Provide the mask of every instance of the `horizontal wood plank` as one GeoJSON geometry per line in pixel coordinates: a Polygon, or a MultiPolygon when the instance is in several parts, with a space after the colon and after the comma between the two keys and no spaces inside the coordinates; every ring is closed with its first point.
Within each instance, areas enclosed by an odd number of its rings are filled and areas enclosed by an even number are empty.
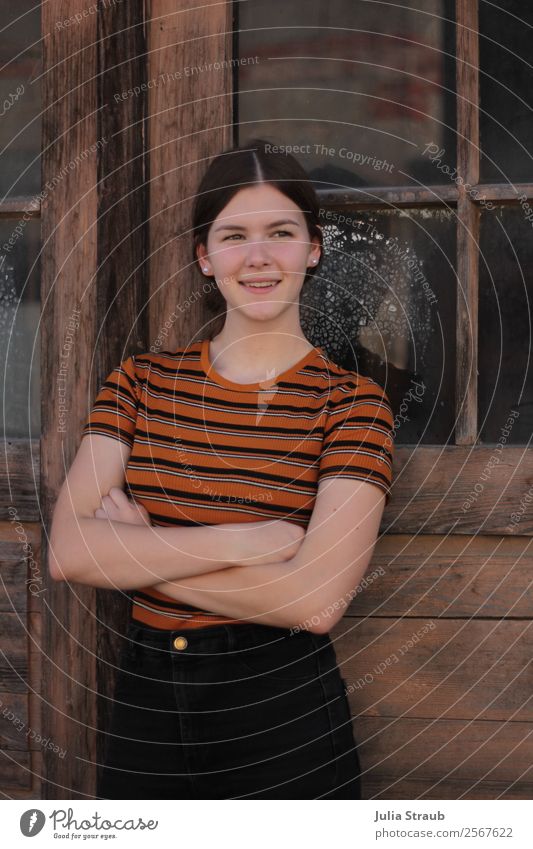
{"type": "Polygon", "coordinates": [[[16,613],[0,613],[0,632],[2,636],[2,652],[0,652],[0,693],[26,693],[28,686],[29,663],[28,638],[25,620],[20,620],[16,613]]]}
{"type": "MultiPolygon", "coordinates": [[[[394,187],[378,186],[350,188],[326,189],[317,188],[320,204],[334,210],[359,210],[371,208],[376,210],[396,207],[455,206],[459,198],[459,192],[454,182],[447,184],[428,186],[404,186],[394,187]]],[[[518,205],[521,198],[533,199],[533,184],[528,183],[512,184],[481,184],[471,180],[469,184],[469,198],[476,208],[488,201],[493,201],[498,204],[518,205]]]]}
{"type": "MultiPolygon", "coordinates": [[[[391,205],[425,206],[435,204],[453,204],[457,200],[458,192],[454,183],[431,186],[406,186],[394,187],[378,186],[353,189],[340,188],[335,190],[317,188],[317,193],[322,203],[332,206],[360,206],[362,202],[385,208],[391,205]]],[[[480,183],[469,186],[474,203],[480,203],[490,200],[506,203],[518,202],[518,196],[524,196],[529,199],[533,199],[533,183],[480,183]],[[473,188],[477,192],[474,196],[473,188]]],[[[39,217],[41,213],[40,198],[24,196],[4,199],[0,204],[0,217],[11,217],[26,213],[39,217]]]]}
{"type": "Polygon", "coordinates": [[[40,522],[39,500],[40,462],[39,440],[33,440],[9,438],[4,440],[3,449],[0,453],[0,520],[31,522],[40,522]]]}
{"type": "Polygon", "coordinates": [[[382,530],[399,533],[427,533],[533,535],[533,509],[522,509],[521,501],[533,486],[533,451],[523,446],[484,446],[437,446],[397,447],[393,464],[394,476],[391,500],[384,513],[382,530]]]}
{"type": "Polygon", "coordinates": [[[330,632],[346,687],[353,715],[446,719],[477,719],[533,721],[533,634],[530,620],[376,619],[344,619],[330,632]]]}
{"type": "Polygon", "coordinates": [[[531,760],[533,723],[525,722],[456,721],[445,719],[429,723],[425,720],[398,717],[391,719],[367,717],[359,717],[354,723],[354,731],[361,763],[366,798],[382,795],[387,798],[484,798],[483,793],[488,792],[487,798],[495,798],[502,793],[504,798],[526,798],[525,794],[533,789],[533,765],[531,760]]]}
{"type": "Polygon", "coordinates": [[[18,216],[26,213],[34,217],[40,216],[41,208],[40,198],[29,196],[17,196],[4,199],[0,202],[0,217],[9,217],[18,216]]]}
{"type": "Polygon", "coordinates": [[[53,749],[54,743],[43,733],[41,719],[41,711],[42,701],[36,694],[8,693],[1,692],[0,697],[0,748],[24,750],[42,750],[43,740],[47,739],[47,744],[53,749]]]}
{"type": "Polygon", "coordinates": [[[363,799],[394,799],[415,800],[419,799],[468,800],[492,800],[509,799],[516,800],[521,799],[530,801],[533,795],[533,780],[521,781],[515,785],[499,782],[486,781],[482,783],[463,781],[451,779],[444,780],[436,784],[430,785],[423,781],[404,779],[392,788],[390,781],[386,779],[378,780],[368,777],[363,784],[363,799]]]}
{"type": "MultiPolygon", "coordinates": [[[[8,786],[2,783],[1,768],[0,769],[0,799],[43,799],[43,753],[41,749],[33,749],[28,753],[29,757],[28,762],[21,760],[19,768],[26,773],[23,781],[24,787],[16,786],[12,785],[8,786]]],[[[6,751],[6,761],[8,760],[11,753],[6,751]]]]}
{"type": "Polygon", "coordinates": [[[377,207],[381,208],[407,206],[407,207],[454,204],[458,197],[458,190],[452,182],[428,187],[422,186],[402,186],[398,187],[370,186],[353,188],[321,189],[317,185],[317,193],[321,206],[345,210],[377,207]]]}
{"type": "Polygon", "coordinates": [[[21,751],[0,749],[0,784],[4,793],[9,794],[10,790],[32,790],[32,776],[31,757],[30,753],[21,751]]]}
{"type": "Polygon", "coordinates": [[[24,555],[23,543],[7,541],[0,538],[0,612],[15,612],[21,616],[25,616],[27,609],[28,586],[27,581],[27,562],[24,555]]]}
{"type": "Polygon", "coordinates": [[[501,618],[532,617],[530,586],[533,569],[533,547],[530,537],[500,537],[488,535],[409,535],[389,533],[378,540],[368,571],[357,590],[346,599],[349,604],[345,615],[422,617],[427,616],[445,618],[472,617],[501,618]]]}
{"type": "Polygon", "coordinates": [[[0,749],[5,748],[23,750],[30,748],[29,742],[31,737],[35,736],[30,729],[29,720],[28,695],[20,693],[0,693],[0,749]]]}
{"type": "Polygon", "coordinates": [[[494,183],[496,184],[478,184],[474,187],[477,194],[473,199],[476,204],[480,204],[487,200],[492,200],[501,203],[518,203],[520,197],[525,197],[529,199],[533,199],[533,183],[513,183],[509,182],[504,184],[494,183]]]}

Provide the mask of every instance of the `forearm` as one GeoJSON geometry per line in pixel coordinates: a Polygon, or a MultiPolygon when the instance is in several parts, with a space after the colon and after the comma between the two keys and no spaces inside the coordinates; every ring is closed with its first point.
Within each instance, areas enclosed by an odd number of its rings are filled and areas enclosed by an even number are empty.
{"type": "Polygon", "coordinates": [[[157,590],[187,604],[232,618],[245,619],[262,624],[286,628],[298,625],[302,620],[302,597],[305,590],[302,569],[294,558],[284,562],[276,562],[255,566],[237,566],[176,581],[166,581],[155,585],[157,590]]]}
{"type": "Polygon", "coordinates": [[[185,578],[235,566],[234,541],[230,528],[219,525],[206,526],[164,527],[141,525],[79,516],[52,531],[49,550],[49,556],[53,577],[105,588],[134,589],[153,585],[160,581],[185,578]]]}

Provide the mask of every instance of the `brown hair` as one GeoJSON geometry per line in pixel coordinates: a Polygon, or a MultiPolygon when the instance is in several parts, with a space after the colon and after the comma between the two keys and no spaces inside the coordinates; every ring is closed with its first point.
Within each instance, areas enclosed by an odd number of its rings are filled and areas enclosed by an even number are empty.
{"type": "MultiPolygon", "coordinates": [[[[213,159],[201,181],[196,194],[193,211],[193,261],[198,273],[203,277],[198,266],[197,247],[201,244],[206,245],[210,226],[237,192],[254,184],[266,183],[271,184],[296,204],[304,214],[310,238],[317,236],[323,248],[322,231],[319,225],[319,201],[312,183],[305,170],[291,154],[273,153],[268,150],[274,144],[263,139],[255,138],[241,146],[227,149],[213,159]]],[[[205,335],[210,339],[219,333],[224,325],[226,316],[226,302],[217,285],[212,285],[206,295],[206,304],[209,311],[214,316],[205,335]]],[[[318,270],[322,257],[322,253],[319,262],[307,271],[304,281],[304,286],[318,270]]]]}

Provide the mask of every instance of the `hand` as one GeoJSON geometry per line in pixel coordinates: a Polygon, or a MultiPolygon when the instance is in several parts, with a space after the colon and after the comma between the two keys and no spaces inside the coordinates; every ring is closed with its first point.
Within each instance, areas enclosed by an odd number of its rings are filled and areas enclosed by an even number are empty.
{"type": "Polygon", "coordinates": [[[300,526],[285,520],[274,520],[247,523],[227,524],[234,536],[235,549],[236,555],[233,561],[238,565],[260,565],[276,562],[286,562],[295,556],[305,536],[305,531],[300,526]]]}
{"type": "Polygon", "coordinates": [[[101,505],[94,513],[95,518],[151,526],[150,516],[144,506],[128,498],[123,490],[118,487],[112,487],[107,495],[102,497],[101,505]]]}

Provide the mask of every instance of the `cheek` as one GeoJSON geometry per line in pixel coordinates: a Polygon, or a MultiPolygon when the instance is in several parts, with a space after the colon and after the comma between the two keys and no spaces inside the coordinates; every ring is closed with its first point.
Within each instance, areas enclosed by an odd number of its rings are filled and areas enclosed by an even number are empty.
{"type": "Polygon", "coordinates": [[[277,245],[273,254],[279,263],[288,271],[301,272],[304,268],[306,264],[308,252],[308,246],[302,243],[293,242],[289,243],[281,243],[277,245]]]}
{"type": "Polygon", "coordinates": [[[233,267],[240,266],[245,258],[245,252],[242,245],[240,244],[225,243],[218,246],[212,255],[215,264],[220,268],[226,268],[230,269],[233,267]]]}

